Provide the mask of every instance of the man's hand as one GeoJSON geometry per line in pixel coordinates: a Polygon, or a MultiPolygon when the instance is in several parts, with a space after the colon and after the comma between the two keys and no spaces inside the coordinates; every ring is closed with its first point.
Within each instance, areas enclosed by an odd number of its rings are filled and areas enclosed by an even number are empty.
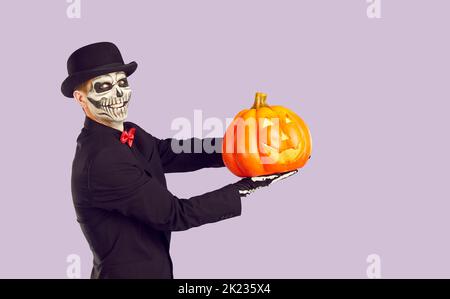
{"type": "Polygon", "coordinates": [[[259,188],[268,186],[272,183],[286,178],[295,174],[299,171],[295,170],[293,171],[262,176],[244,178],[234,184],[238,187],[239,193],[243,198],[254,191],[259,188]]]}

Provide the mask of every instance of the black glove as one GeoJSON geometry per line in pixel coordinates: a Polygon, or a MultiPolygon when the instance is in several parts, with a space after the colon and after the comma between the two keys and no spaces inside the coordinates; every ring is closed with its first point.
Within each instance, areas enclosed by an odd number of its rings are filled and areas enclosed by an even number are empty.
{"type": "Polygon", "coordinates": [[[254,191],[259,188],[268,186],[272,183],[277,181],[288,177],[298,172],[298,170],[291,171],[282,173],[278,173],[270,175],[261,176],[253,177],[246,177],[233,184],[238,187],[239,193],[243,198],[254,191]]]}

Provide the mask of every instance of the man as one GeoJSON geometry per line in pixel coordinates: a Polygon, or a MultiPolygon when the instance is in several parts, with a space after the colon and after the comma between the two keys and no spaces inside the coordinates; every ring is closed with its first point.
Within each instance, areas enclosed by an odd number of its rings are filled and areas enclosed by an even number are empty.
{"type": "Polygon", "coordinates": [[[166,185],[165,173],[176,172],[186,172],[208,167],[224,167],[220,152],[208,153],[204,150],[199,153],[194,151],[195,142],[221,148],[222,138],[193,139],[182,141],[156,138],[134,123],[126,121],[131,94],[128,78],[137,68],[137,62],[125,64],[118,48],[113,43],[103,42],[85,46],[74,52],[67,61],[68,76],[62,84],[61,91],[67,97],[76,99],[86,114],[84,125],[77,139],[77,145],[72,167],[71,189],[78,221],[94,255],[91,278],[173,278],[172,264],[169,252],[171,231],[179,231],[241,215],[241,198],[259,187],[267,186],[273,181],[289,176],[295,172],[255,178],[246,178],[214,191],[187,199],[179,198],[171,194],[166,185]],[[172,145],[187,141],[191,146],[191,151],[179,152],[174,150],[172,145]]]}

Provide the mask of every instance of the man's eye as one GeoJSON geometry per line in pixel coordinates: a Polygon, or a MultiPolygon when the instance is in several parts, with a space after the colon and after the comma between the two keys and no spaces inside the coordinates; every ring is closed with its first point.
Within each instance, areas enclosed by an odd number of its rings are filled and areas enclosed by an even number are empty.
{"type": "Polygon", "coordinates": [[[118,85],[121,87],[128,87],[128,82],[126,78],[119,80],[118,85]]]}
{"type": "Polygon", "coordinates": [[[95,89],[97,93],[100,93],[111,89],[112,88],[112,84],[107,82],[97,82],[94,86],[95,89]]]}

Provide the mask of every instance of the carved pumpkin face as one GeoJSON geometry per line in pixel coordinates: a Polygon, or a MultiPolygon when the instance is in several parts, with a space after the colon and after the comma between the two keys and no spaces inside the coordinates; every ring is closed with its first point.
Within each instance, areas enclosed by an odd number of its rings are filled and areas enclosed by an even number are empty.
{"type": "Polygon", "coordinates": [[[242,177],[256,176],[289,171],[303,167],[311,156],[312,142],[309,130],[305,122],[294,112],[282,106],[267,106],[266,101],[266,95],[262,93],[257,93],[253,107],[239,112],[229,127],[224,137],[222,155],[225,165],[236,175],[242,177]]]}

